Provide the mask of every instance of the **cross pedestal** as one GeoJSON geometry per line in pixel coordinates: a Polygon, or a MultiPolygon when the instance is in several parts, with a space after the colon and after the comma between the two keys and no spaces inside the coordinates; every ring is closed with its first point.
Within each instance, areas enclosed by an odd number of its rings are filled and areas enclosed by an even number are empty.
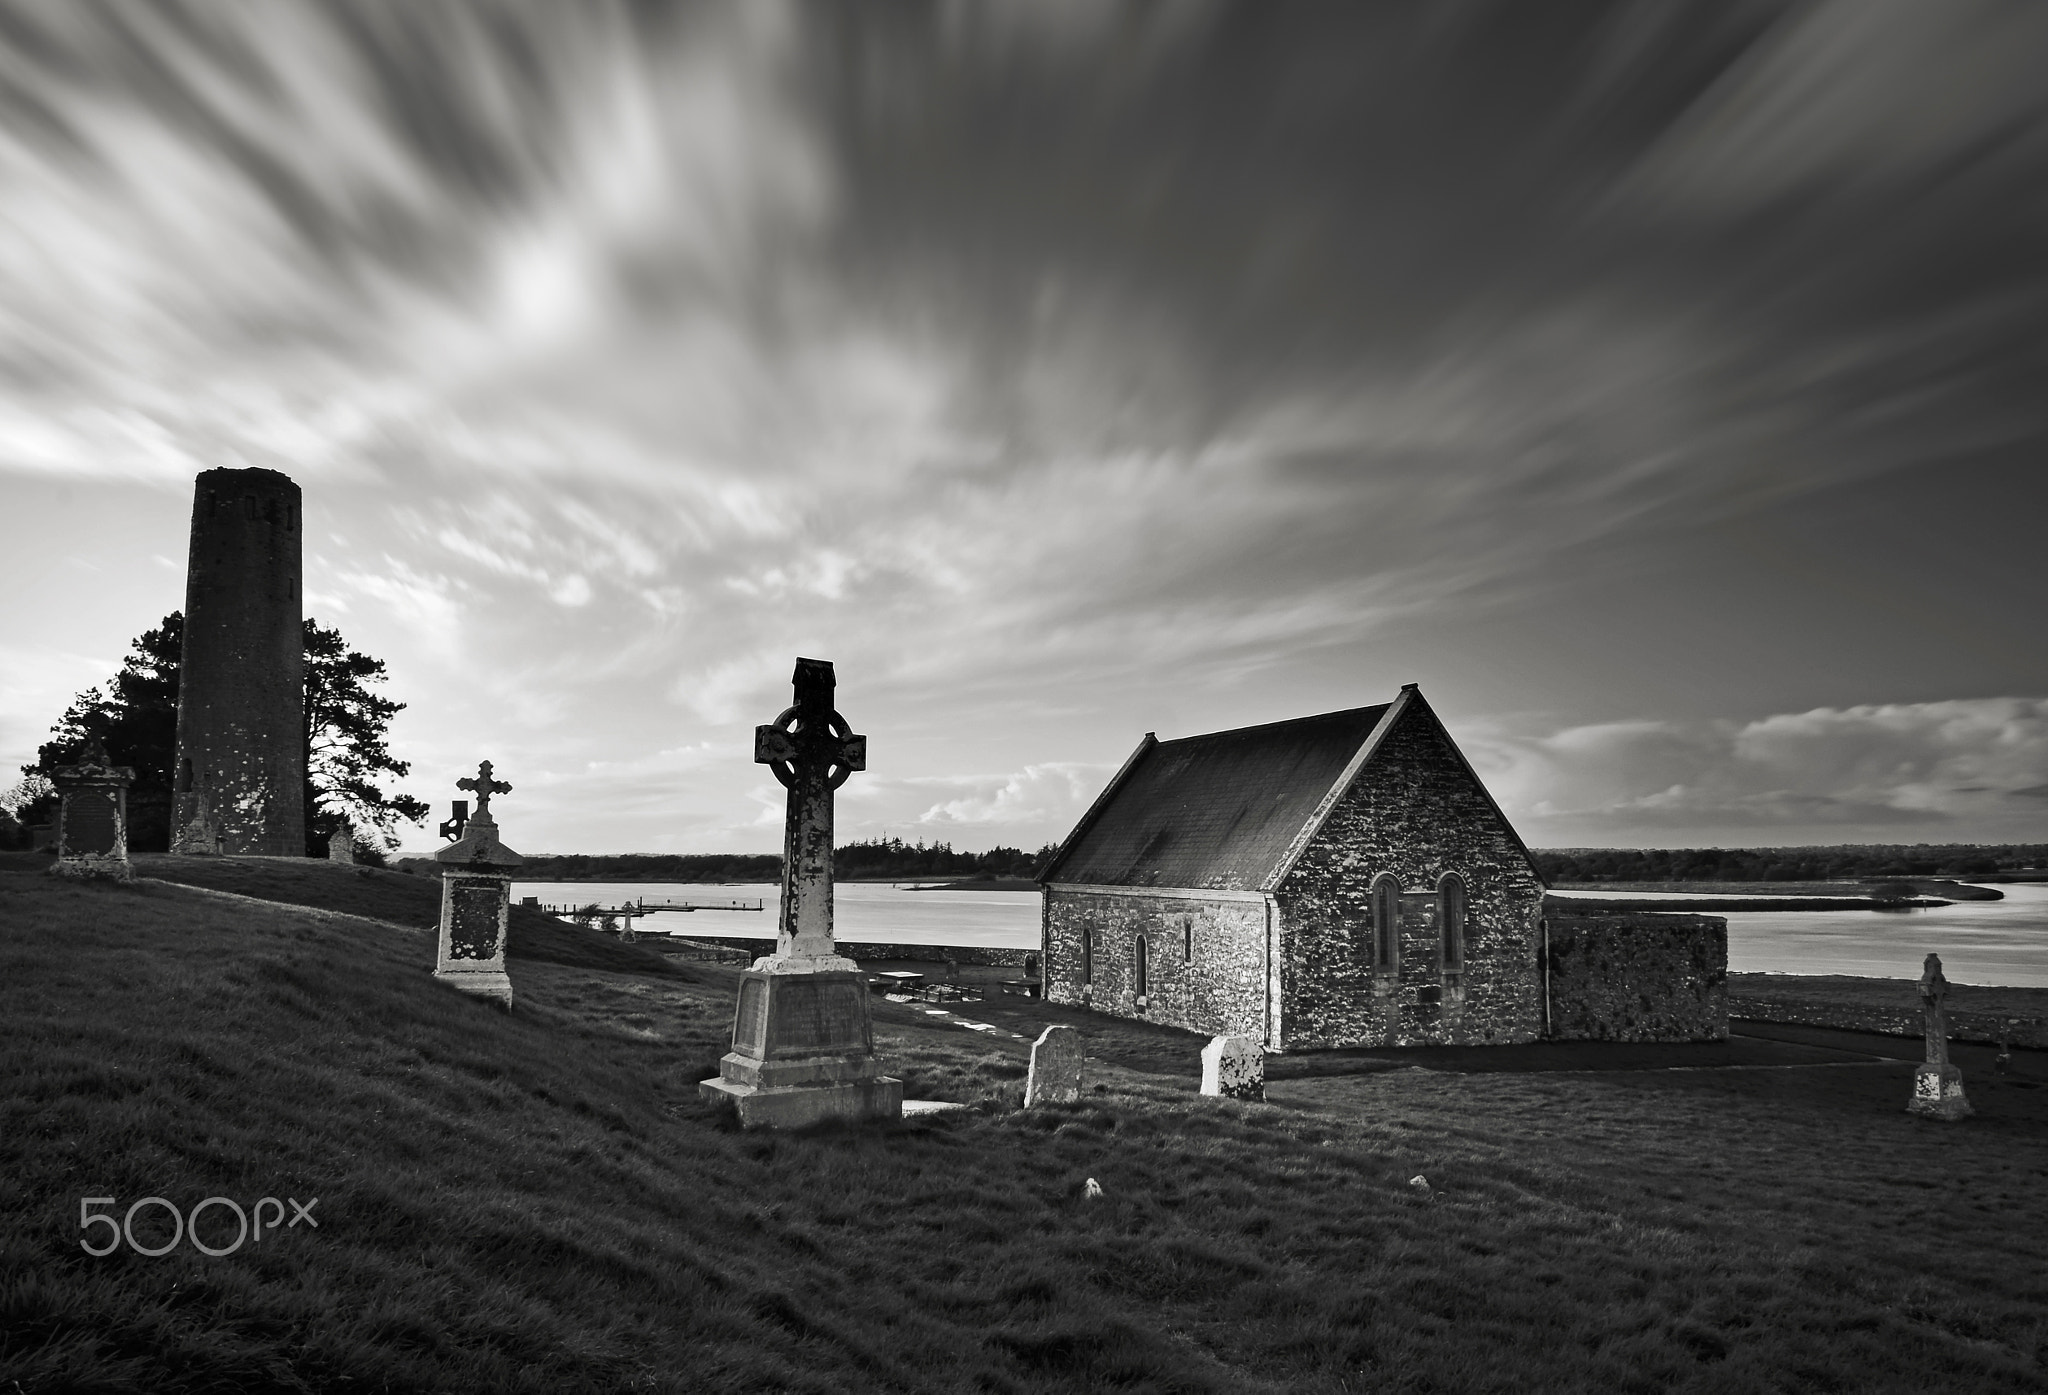
{"type": "Polygon", "coordinates": [[[901,1115],[902,1081],[885,1075],[873,1051],[868,986],[854,962],[837,954],[832,932],[832,792],[865,763],[865,738],[854,734],[834,708],[835,675],[829,662],[799,658],[793,679],[796,701],[772,724],[756,728],[755,761],[768,765],[788,791],[782,892],[776,950],[742,973],[730,1050],[720,1061],[720,1076],[699,1083],[705,1099],[732,1102],[744,1127],[793,1127],[829,1119],[897,1118],[901,1115]]]}
{"type": "Polygon", "coordinates": [[[1949,989],[1937,954],[1929,954],[1924,961],[1924,970],[1919,986],[1925,1020],[1926,1061],[1916,1069],[1913,1094],[1907,1106],[1908,1112],[1945,1121],[1957,1121],[1974,1114],[1964,1092],[1961,1071],[1949,1061],[1944,1003],[1949,989]]]}
{"type": "Polygon", "coordinates": [[[512,988],[504,964],[509,911],[509,890],[515,870],[524,859],[498,841],[498,829],[488,809],[491,794],[511,792],[510,784],[493,780],[490,761],[480,764],[478,778],[458,780],[457,787],[478,792],[478,812],[466,820],[460,840],[434,854],[441,867],[443,890],[435,978],[466,993],[497,1001],[508,1010],[512,1007],[512,988]]]}

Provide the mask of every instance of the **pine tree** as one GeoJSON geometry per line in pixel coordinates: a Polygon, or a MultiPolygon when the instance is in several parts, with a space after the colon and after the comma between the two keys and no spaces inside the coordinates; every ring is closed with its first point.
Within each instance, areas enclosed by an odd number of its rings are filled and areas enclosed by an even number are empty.
{"type": "Polygon", "coordinates": [[[417,823],[429,816],[429,805],[406,795],[385,795],[376,782],[378,775],[407,776],[410,765],[391,756],[386,735],[389,722],[404,706],[370,690],[386,680],[385,662],[351,650],[338,630],[323,627],[310,617],[305,620],[305,688],[304,719],[307,752],[306,819],[309,856],[325,849],[328,839],[347,821],[361,838],[374,834],[385,850],[395,849],[398,841],[392,830],[398,820],[417,823]]]}

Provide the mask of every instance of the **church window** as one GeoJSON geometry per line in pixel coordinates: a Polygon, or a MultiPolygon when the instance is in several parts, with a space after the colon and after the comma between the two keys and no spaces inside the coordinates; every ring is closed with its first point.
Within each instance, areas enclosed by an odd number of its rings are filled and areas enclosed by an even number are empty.
{"type": "Polygon", "coordinates": [[[1147,940],[1141,935],[1136,938],[1135,949],[1135,990],[1138,997],[1145,997],[1148,991],[1147,972],[1147,940]]]}
{"type": "Polygon", "coordinates": [[[1371,924],[1374,971],[1384,973],[1394,973],[1398,963],[1399,907],[1400,887],[1392,875],[1383,875],[1373,883],[1371,895],[1371,924]]]}
{"type": "Polygon", "coordinates": [[[1183,931],[1184,962],[1192,961],[1193,937],[1193,927],[1192,918],[1184,918],[1183,931]]]}
{"type": "Polygon", "coordinates": [[[1092,947],[1093,934],[1092,929],[1084,927],[1081,933],[1081,977],[1084,984],[1092,983],[1092,947]]]}
{"type": "Polygon", "coordinates": [[[1441,935],[1442,969],[1448,976],[1461,972],[1465,948],[1466,889],[1462,878],[1456,874],[1448,874],[1441,879],[1438,889],[1438,918],[1441,935]]]}

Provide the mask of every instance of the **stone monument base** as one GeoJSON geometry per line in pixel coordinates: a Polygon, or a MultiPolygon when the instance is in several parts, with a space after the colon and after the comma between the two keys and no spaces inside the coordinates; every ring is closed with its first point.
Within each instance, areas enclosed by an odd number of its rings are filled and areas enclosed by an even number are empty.
{"type": "Polygon", "coordinates": [[[79,880],[98,880],[124,884],[133,882],[135,876],[132,865],[125,857],[87,854],[75,857],[61,857],[47,869],[50,875],[79,880]]]}
{"type": "Polygon", "coordinates": [[[1960,1069],[1953,1065],[1923,1064],[1916,1069],[1913,1096],[1907,1107],[1909,1113],[1950,1121],[1967,1118],[1974,1112],[1965,1096],[1960,1069]]]}
{"type": "Polygon", "coordinates": [[[870,1119],[894,1119],[902,1116],[903,1086],[900,1079],[878,1075],[862,1079],[779,1087],[756,1087],[723,1076],[700,1082],[700,1097],[710,1101],[730,1100],[743,1127],[793,1128],[830,1120],[851,1122],[870,1119]]]}
{"type": "Polygon", "coordinates": [[[497,1002],[509,1012],[512,1006],[513,990],[508,976],[502,968],[476,970],[438,969],[433,973],[436,980],[471,995],[487,998],[497,1002]]]}
{"type": "Polygon", "coordinates": [[[796,965],[770,957],[742,975],[730,1051],[720,1061],[720,1076],[699,1083],[700,1097],[711,1102],[731,1101],[743,1127],[789,1128],[829,1120],[895,1119],[901,1117],[903,1082],[883,1074],[883,1064],[873,1055],[867,983],[857,971],[796,965]]]}

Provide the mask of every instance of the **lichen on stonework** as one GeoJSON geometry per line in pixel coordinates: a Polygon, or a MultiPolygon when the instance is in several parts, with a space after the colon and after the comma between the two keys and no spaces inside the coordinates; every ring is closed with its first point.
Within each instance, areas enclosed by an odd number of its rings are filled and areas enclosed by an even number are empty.
{"type": "Polygon", "coordinates": [[[86,854],[75,857],[60,858],[48,868],[50,874],[77,880],[92,880],[124,884],[134,881],[133,867],[126,859],[109,855],[86,854]]]}

